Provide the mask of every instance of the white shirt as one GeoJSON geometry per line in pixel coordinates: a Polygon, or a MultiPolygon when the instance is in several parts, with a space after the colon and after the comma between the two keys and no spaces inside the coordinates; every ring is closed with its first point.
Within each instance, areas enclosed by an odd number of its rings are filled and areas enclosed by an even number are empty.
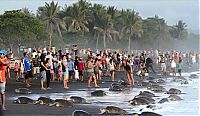
{"type": "Polygon", "coordinates": [[[171,68],[176,68],[176,64],[174,60],[172,60],[171,64],[171,68]]]}

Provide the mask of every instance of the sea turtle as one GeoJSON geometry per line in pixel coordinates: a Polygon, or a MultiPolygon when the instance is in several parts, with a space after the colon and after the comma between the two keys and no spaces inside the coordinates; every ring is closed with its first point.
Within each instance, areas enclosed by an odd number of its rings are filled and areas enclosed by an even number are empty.
{"type": "Polygon", "coordinates": [[[170,88],[168,92],[167,90],[167,94],[181,94],[181,90],[173,88],[170,88]]]}
{"type": "Polygon", "coordinates": [[[135,99],[128,101],[132,104],[131,105],[137,106],[135,105],[147,105],[151,103],[151,102],[146,99],[142,98],[134,98],[135,99]]]}
{"type": "Polygon", "coordinates": [[[162,116],[162,115],[152,112],[143,112],[139,115],[142,116],[162,116]]]}
{"type": "Polygon", "coordinates": [[[162,98],[158,103],[162,104],[161,103],[169,102],[170,101],[166,98],[162,98]]]}
{"type": "MultiPolygon", "coordinates": [[[[143,96],[137,95],[139,96],[135,96],[134,98],[138,98],[145,99],[151,103],[153,103],[151,104],[155,103],[155,100],[147,96],[143,96]]],[[[133,100],[134,100],[134,99],[133,98],[133,100]]]]}
{"type": "Polygon", "coordinates": [[[70,99],[73,103],[87,103],[85,98],[80,97],[76,96],[71,96],[70,99]]]}
{"type": "Polygon", "coordinates": [[[156,85],[152,86],[151,86],[147,88],[147,89],[157,93],[164,92],[168,91],[162,86],[156,85]]]}
{"type": "Polygon", "coordinates": [[[189,77],[189,78],[194,79],[200,78],[199,77],[199,76],[195,74],[191,74],[189,77]]]}
{"type": "Polygon", "coordinates": [[[175,101],[184,100],[182,98],[177,95],[173,94],[168,97],[171,101],[175,101]]]}
{"type": "Polygon", "coordinates": [[[102,96],[106,95],[105,91],[101,90],[96,90],[98,91],[91,92],[91,96],[101,97],[102,96]]]}
{"type": "Polygon", "coordinates": [[[72,107],[73,107],[73,103],[67,100],[61,99],[56,99],[54,103],[50,103],[49,106],[63,107],[67,108],[72,107]]]}
{"type": "Polygon", "coordinates": [[[36,101],[27,97],[19,97],[18,99],[14,100],[13,104],[14,103],[19,104],[36,104],[36,101]]]}
{"type": "Polygon", "coordinates": [[[121,81],[120,84],[122,87],[126,88],[130,87],[129,83],[125,81],[121,81]]]}
{"type": "Polygon", "coordinates": [[[47,105],[54,103],[54,100],[50,99],[52,98],[44,97],[39,97],[37,101],[38,104],[47,105]]]}
{"type": "Polygon", "coordinates": [[[75,110],[72,114],[72,116],[93,116],[91,114],[85,111],[81,110],[75,110]]]}
{"type": "Polygon", "coordinates": [[[102,115],[124,115],[128,114],[126,111],[118,107],[112,106],[108,106],[105,108],[101,108],[100,111],[102,115]]]}
{"type": "Polygon", "coordinates": [[[159,83],[160,84],[165,83],[165,80],[161,79],[157,79],[153,80],[155,83],[159,83]]]}
{"type": "Polygon", "coordinates": [[[140,91],[140,94],[139,95],[150,97],[153,98],[151,97],[155,97],[155,94],[148,91],[140,91]]]}
{"type": "Polygon", "coordinates": [[[27,88],[17,88],[19,89],[15,89],[15,93],[20,94],[31,94],[32,92],[33,91],[27,88]]]}
{"type": "Polygon", "coordinates": [[[109,89],[109,91],[123,91],[125,89],[120,85],[111,85],[109,89]]]}

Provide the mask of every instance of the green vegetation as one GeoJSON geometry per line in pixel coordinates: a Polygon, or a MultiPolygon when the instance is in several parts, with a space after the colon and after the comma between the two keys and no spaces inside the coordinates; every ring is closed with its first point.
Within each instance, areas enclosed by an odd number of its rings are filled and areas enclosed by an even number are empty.
{"type": "Polygon", "coordinates": [[[64,5],[66,6],[61,10],[58,4],[53,1],[49,3],[45,3],[45,5],[38,8],[37,14],[31,13],[26,7],[20,10],[6,11],[4,14],[0,15],[0,37],[1,47],[4,45],[24,45],[32,47],[44,47],[45,44],[54,45],[58,47],[62,47],[68,44],[77,44],[82,47],[91,46],[89,47],[102,48],[108,47],[117,48],[124,47],[130,51],[133,48],[140,46],[145,46],[146,44],[150,44],[152,48],[160,48],[164,47],[159,43],[175,40],[187,40],[191,38],[199,38],[199,36],[192,34],[188,34],[187,27],[186,23],[180,20],[173,26],[167,25],[165,19],[158,17],[160,16],[150,17],[144,20],[135,10],[127,9],[118,10],[113,6],[106,7],[100,4],[92,4],[83,0],[81,0],[71,6],[64,5]]]}

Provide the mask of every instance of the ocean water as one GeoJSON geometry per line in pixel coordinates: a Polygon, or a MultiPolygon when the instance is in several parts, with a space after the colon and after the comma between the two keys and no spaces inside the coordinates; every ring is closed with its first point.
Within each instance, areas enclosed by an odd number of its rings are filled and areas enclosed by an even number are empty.
{"type": "MultiPolygon", "coordinates": [[[[165,84],[161,85],[164,87],[168,90],[171,88],[176,88],[181,90],[183,94],[178,95],[184,100],[178,101],[171,101],[166,103],[160,104],[157,103],[160,99],[165,98],[166,98],[170,95],[163,93],[155,93],[155,95],[160,97],[154,97],[155,101],[156,100],[156,104],[152,104],[157,106],[154,110],[147,108],[146,109],[146,105],[137,106],[133,106],[127,102],[132,99],[137,95],[138,95],[140,91],[147,91],[147,89],[145,88],[133,88],[129,90],[121,92],[113,92],[106,88],[91,89],[91,91],[86,90],[88,89],[80,89],[76,91],[71,91],[67,93],[61,93],[41,94],[35,94],[25,95],[25,96],[36,100],[38,97],[43,96],[49,97],[53,99],[64,98],[68,98],[71,96],[79,96],[85,98],[88,102],[92,104],[92,105],[105,107],[108,106],[116,106],[121,108],[124,109],[130,113],[136,113],[134,112],[140,113],[144,111],[150,111],[158,113],[165,116],[178,116],[176,115],[187,116],[200,115],[199,112],[199,78],[197,79],[189,79],[188,77],[192,74],[197,74],[200,78],[200,69],[199,71],[188,73],[183,73],[182,76],[186,78],[188,80],[189,84],[182,84],[179,82],[171,82],[171,78],[167,79],[165,84]],[[102,90],[106,91],[107,95],[103,97],[91,97],[90,93],[94,90],[102,90]]],[[[15,97],[14,97],[8,99],[14,100],[21,96],[17,96],[15,97]]]]}

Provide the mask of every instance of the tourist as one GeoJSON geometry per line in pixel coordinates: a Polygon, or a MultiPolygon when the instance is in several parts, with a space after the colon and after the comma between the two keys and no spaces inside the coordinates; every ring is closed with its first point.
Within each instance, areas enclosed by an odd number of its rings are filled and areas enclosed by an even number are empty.
{"type": "Polygon", "coordinates": [[[30,59],[28,58],[28,54],[26,51],[24,54],[23,65],[24,65],[25,79],[25,85],[26,87],[30,87],[30,83],[31,79],[33,76],[32,77],[31,66],[30,59]]]}
{"type": "Polygon", "coordinates": [[[163,55],[160,55],[160,59],[161,71],[163,76],[166,76],[166,63],[165,59],[163,55]]]}
{"type": "Polygon", "coordinates": [[[19,66],[18,62],[15,62],[14,71],[16,75],[15,78],[16,76],[16,81],[19,77],[19,66]]]}
{"type": "Polygon", "coordinates": [[[124,67],[126,71],[127,79],[127,80],[129,84],[130,85],[134,85],[133,71],[130,63],[130,60],[127,60],[125,64],[125,67],[124,67]]]}
{"type": "Polygon", "coordinates": [[[175,58],[172,58],[171,63],[171,68],[173,76],[174,79],[176,76],[176,63],[174,59],[175,58]]]}
{"type": "Polygon", "coordinates": [[[5,99],[5,92],[6,78],[6,68],[9,63],[9,62],[5,56],[6,54],[7,56],[7,51],[5,50],[0,50],[0,87],[1,99],[2,103],[1,101],[2,106],[2,110],[5,111],[6,110],[5,105],[6,100],[5,99]]]}
{"type": "Polygon", "coordinates": [[[79,80],[82,81],[83,81],[83,77],[84,69],[84,63],[82,58],[79,58],[78,68],[79,76],[79,80]]]}
{"type": "Polygon", "coordinates": [[[179,74],[179,78],[181,78],[181,73],[183,66],[182,59],[179,59],[179,61],[177,65],[178,72],[179,74]]]}
{"type": "Polygon", "coordinates": [[[71,57],[71,55],[68,55],[68,62],[67,63],[69,71],[69,77],[71,80],[74,79],[74,62],[71,57]]]}
{"type": "Polygon", "coordinates": [[[97,84],[96,78],[94,72],[94,68],[95,66],[93,64],[93,58],[91,57],[90,56],[87,63],[87,67],[88,79],[88,88],[92,87],[91,86],[91,82],[93,78],[94,80],[94,85],[95,87],[99,87],[97,84]]]}
{"type": "Polygon", "coordinates": [[[110,59],[109,65],[108,65],[111,76],[111,81],[114,81],[115,67],[115,65],[113,59],[110,59]]]}
{"type": "Polygon", "coordinates": [[[147,73],[149,73],[149,69],[150,67],[153,72],[154,74],[155,72],[153,66],[153,60],[149,57],[147,57],[146,61],[146,65],[147,73]]]}
{"type": "Polygon", "coordinates": [[[62,58],[62,64],[61,62],[62,66],[62,71],[64,72],[62,72],[64,79],[63,77],[63,81],[64,89],[68,89],[70,87],[68,87],[69,73],[69,68],[67,59],[65,55],[63,55],[62,58]]]}
{"type": "Polygon", "coordinates": [[[53,89],[50,87],[51,73],[51,62],[50,58],[46,58],[46,61],[44,65],[45,66],[46,74],[46,81],[47,89],[53,89]]]}

